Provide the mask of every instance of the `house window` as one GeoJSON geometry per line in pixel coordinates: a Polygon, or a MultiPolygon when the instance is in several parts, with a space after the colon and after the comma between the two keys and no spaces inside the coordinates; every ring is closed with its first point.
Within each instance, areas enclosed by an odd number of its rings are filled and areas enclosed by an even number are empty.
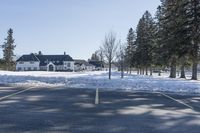
{"type": "Polygon", "coordinates": [[[28,67],[28,71],[31,71],[31,67],[28,67]]]}
{"type": "Polygon", "coordinates": [[[30,64],[34,64],[34,61],[31,61],[30,64]]]}
{"type": "Polygon", "coordinates": [[[24,62],[20,61],[19,64],[24,64],[24,62]]]}
{"type": "Polygon", "coordinates": [[[71,64],[69,63],[67,63],[67,67],[71,67],[71,64]]]}
{"type": "Polygon", "coordinates": [[[17,70],[20,71],[23,69],[20,67],[18,67],[17,70]]]}
{"type": "Polygon", "coordinates": [[[37,71],[37,67],[34,67],[34,71],[37,71]]]}

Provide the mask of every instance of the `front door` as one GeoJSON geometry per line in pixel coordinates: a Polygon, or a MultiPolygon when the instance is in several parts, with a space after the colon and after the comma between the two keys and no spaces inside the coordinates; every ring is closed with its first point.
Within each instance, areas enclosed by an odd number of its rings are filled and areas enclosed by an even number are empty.
{"type": "Polygon", "coordinates": [[[53,65],[49,65],[49,71],[54,71],[54,66],[53,65]]]}

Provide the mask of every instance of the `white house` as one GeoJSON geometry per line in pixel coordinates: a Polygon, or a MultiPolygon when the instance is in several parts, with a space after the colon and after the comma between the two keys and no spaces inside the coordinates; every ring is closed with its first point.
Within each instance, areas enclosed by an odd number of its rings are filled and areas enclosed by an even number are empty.
{"type": "Polygon", "coordinates": [[[74,65],[75,63],[75,69],[74,67],[75,71],[83,71],[84,70],[91,71],[95,70],[95,66],[91,64],[90,65],[87,61],[83,60],[73,60],[75,61],[74,65]]]}
{"type": "Polygon", "coordinates": [[[16,68],[17,71],[51,71],[74,71],[74,61],[70,56],[65,54],[61,55],[47,55],[35,54],[31,53],[33,54],[25,55],[21,56],[17,61],[16,68]]]}
{"type": "Polygon", "coordinates": [[[98,70],[103,70],[104,66],[104,63],[102,61],[92,60],[87,61],[89,62],[89,64],[93,65],[95,69],[95,70],[100,71],[98,70]]]}

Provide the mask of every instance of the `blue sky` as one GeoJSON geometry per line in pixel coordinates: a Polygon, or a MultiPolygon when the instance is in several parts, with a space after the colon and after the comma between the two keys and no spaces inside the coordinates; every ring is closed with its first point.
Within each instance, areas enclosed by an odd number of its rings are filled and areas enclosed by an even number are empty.
{"type": "MultiPolygon", "coordinates": [[[[45,54],[61,54],[65,51],[74,58],[79,58],[86,59],[90,58],[92,53],[99,48],[104,38],[105,34],[112,30],[117,33],[117,37],[123,41],[121,42],[125,42],[128,30],[131,27],[135,28],[140,18],[147,9],[153,14],[155,13],[157,7],[160,3],[160,0],[0,0],[0,43],[4,43],[4,39],[7,35],[7,31],[10,27],[14,29],[14,34],[15,42],[17,46],[15,52],[16,55],[28,54],[32,52],[37,52],[40,50],[45,54]]],[[[2,57],[2,49],[0,52],[0,57],[2,57]]]]}

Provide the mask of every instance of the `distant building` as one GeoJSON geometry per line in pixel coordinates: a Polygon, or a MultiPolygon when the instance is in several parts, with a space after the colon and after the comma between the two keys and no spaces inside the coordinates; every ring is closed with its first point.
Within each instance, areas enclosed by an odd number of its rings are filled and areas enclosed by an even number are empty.
{"type": "Polygon", "coordinates": [[[25,55],[21,56],[16,62],[16,70],[19,71],[74,71],[74,60],[70,56],[65,54],[61,55],[49,55],[35,54],[31,53],[33,54],[25,55]]]}
{"type": "Polygon", "coordinates": [[[104,66],[104,63],[101,61],[94,60],[90,60],[88,61],[90,65],[91,63],[94,67],[95,65],[95,70],[103,70],[104,66]]]}
{"type": "Polygon", "coordinates": [[[83,71],[84,70],[91,71],[95,70],[95,66],[93,65],[88,63],[87,61],[83,60],[75,59],[74,62],[74,70],[77,71],[83,71]]]}
{"type": "MultiPolygon", "coordinates": [[[[118,71],[118,67],[114,64],[111,64],[111,71],[118,71]]],[[[104,64],[104,66],[103,70],[105,71],[109,71],[109,65],[108,64],[104,64]]]]}
{"type": "MultiPolygon", "coordinates": [[[[99,71],[100,70],[105,71],[109,71],[109,65],[101,61],[93,60],[89,60],[89,64],[91,64],[95,66],[95,70],[99,71]]],[[[111,67],[111,71],[117,71],[118,69],[118,67],[114,64],[112,62],[111,67]]]]}

